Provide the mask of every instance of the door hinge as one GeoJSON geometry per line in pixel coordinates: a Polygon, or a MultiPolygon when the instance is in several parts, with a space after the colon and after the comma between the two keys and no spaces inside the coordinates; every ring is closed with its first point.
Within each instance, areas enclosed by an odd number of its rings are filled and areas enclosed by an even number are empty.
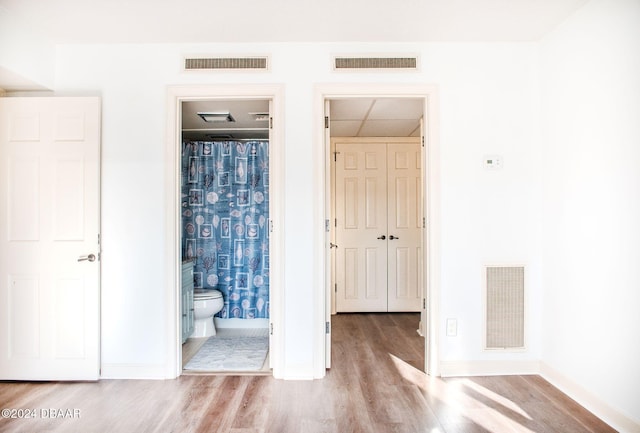
{"type": "Polygon", "coordinates": [[[423,298],[423,304],[422,308],[425,309],[426,309],[426,298],[423,298]]]}
{"type": "Polygon", "coordinates": [[[324,120],[325,128],[328,129],[329,127],[329,117],[327,116],[325,116],[324,120]]]}
{"type": "Polygon", "coordinates": [[[335,218],[334,221],[334,226],[337,227],[337,218],[335,218]]]}
{"type": "Polygon", "coordinates": [[[269,232],[272,233],[273,233],[274,226],[273,225],[273,220],[269,220],[269,232]]]}
{"type": "Polygon", "coordinates": [[[326,334],[330,334],[330,322],[327,321],[325,324],[325,332],[326,334]]]}
{"type": "Polygon", "coordinates": [[[425,147],[425,137],[423,136],[422,135],[421,140],[422,147],[425,147]]]}
{"type": "Polygon", "coordinates": [[[269,128],[272,129],[273,129],[273,117],[270,117],[269,120],[269,128]]]}
{"type": "Polygon", "coordinates": [[[330,219],[326,219],[325,222],[325,230],[326,232],[330,232],[330,219]]]}
{"type": "Polygon", "coordinates": [[[426,228],[426,219],[424,216],[422,219],[423,224],[423,228],[426,228]]]}
{"type": "Polygon", "coordinates": [[[270,323],[270,335],[273,335],[273,323],[270,323]]]}
{"type": "Polygon", "coordinates": [[[338,287],[336,282],[334,285],[334,292],[336,292],[337,294],[338,287]]]}

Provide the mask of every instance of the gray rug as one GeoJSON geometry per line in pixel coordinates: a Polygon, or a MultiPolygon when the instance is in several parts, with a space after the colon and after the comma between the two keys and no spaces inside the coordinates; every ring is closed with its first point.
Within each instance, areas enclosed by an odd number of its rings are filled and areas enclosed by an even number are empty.
{"type": "Polygon", "coordinates": [[[192,359],[187,364],[184,368],[185,370],[208,371],[253,371],[261,369],[265,361],[267,355],[269,344],[269,337],[233,337],[215,336],[208,339],[192,359]]]}

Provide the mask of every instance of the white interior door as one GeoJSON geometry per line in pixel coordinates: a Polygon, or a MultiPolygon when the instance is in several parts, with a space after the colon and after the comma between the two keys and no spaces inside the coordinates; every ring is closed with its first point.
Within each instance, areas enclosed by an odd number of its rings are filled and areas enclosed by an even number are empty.
{"type": "MultiPolygon", "coordinates": [[[[326,192],[334,191],[335,175],[332,174],[325,179],[325,207],[331,211],[330,218],[325,220],[325,243],[329,245],[325,249],[325,263],[332,264],[325,269],[325,276],[326,284],[330,287],[325,287],[325,368],[331,368],[331,316],[335,311],[335,299],[332,293],[331,287],[335,285],[335,226],[330,222],[335,221],[335,210],[331,202],[334,194],[326,194],[326,192]]],[[[331,138],[330,123],[330,108],[331,104],[329,100],[325,100],[324,106],[325,120],[325,149],[330,149],[329,153],[325,152],[325,168],[330,166],[333,173],[336,167],[332,164],[332,156],[336,155],[331,138]]]]}
{"type": "Polygon", "coordinates": [[[419,141],[410,139],[394,141],[369,139],[353,139],[335,141],[336,153],[335,194],[336,226],[336,312],[368,312],[421,311],[421,262],[422,258],[421,237],[422,222],[421,177],[421,158],[419,141]]]}
{"type": "Polygon", "coordinates": [[[402,143],[392,142],[387,144],[388,198],[388,308],[388,312],[412,311],[416,312],[421,310],[421,277],[420,273],[422,261],[421,234],[422,222],[421,161],[420,147],[418,143],[402,143]]]}
{"type": "Polygon", "coordinates": [[[96,380],[99,376],[99,307],[100,102],[99,98],[0,98],[0,380],[96,380]]]}
{"type": "Polygon", "coordinates": [[[338,247],[336,251],[336,312],[366,312],[387,311],[387,158],[386,143],[366,142],[346,143],[336,141],[336,240],[338,247]]]}

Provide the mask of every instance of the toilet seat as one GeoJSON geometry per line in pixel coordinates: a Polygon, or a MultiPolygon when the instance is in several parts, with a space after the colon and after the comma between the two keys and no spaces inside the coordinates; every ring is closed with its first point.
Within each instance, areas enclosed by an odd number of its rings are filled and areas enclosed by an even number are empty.
{"type": "Polygon", "coordinates": [[[222,294],[220,291],[216,290],[194,289],[194,300],[211,300],[215,299],[222,298],[222,294]]]}

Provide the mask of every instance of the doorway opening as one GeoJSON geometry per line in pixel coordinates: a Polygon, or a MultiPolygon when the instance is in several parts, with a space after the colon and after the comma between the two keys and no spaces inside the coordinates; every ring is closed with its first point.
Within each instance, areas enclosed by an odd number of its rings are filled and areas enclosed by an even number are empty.
{"type": "Polygon", "coordinates": [[[175,106],[175,129],[172,133],[173,175],[173,219],[174,235],[170,266],[173,271],[171,292],[174,305],[172,322],[176,324],[173,343],[175,376],[182,374],[277,374],[280,344],[273,330],[281,310],[278,305],[281,291],[281,235],[277,229],[282,216],[280,205],[281,172],[280,141],[275,129],[279,90],[272,88],[267,91],[249,92],[251,87],[235,93],[231,87],[177,88],[169,101],[175,106]]]}
{"type": "MultiPolygon", "coordinates": [[[[435,275],[428,271],[437,256],[427,223],[431,201],[429,195],[433,175],[429,168],[430,143],[434,137],[430,125],[429,113],[435,102],[435,88],[422,86],[387,86],[363,85],[345,90],[344,85],[319,89],[325,117],[324,132],[325,174],[324,178],[325,202],[325,314],[327,331],[331,329],[332,315],[347,313],[376,313],[402,312],[404,322],[415,323],[415,334],[425,338],[421,369],[429,374],[437,374],[435,327],[437,310],[433,301],[435,275]]],[[[331,367],[331,333],[327,332],[325,340],[325,367],[331,367]]]]}
{"type": "Polygon", "coordinates": [[[269,271],[270,267],[269,226],[270,212],[269,163],[270,99],[214,99],[182,102],[181,185],[181,283],[182,356],[183,372],[239,372],[270,373],[268,355],[270,296],[269,271]]]}

